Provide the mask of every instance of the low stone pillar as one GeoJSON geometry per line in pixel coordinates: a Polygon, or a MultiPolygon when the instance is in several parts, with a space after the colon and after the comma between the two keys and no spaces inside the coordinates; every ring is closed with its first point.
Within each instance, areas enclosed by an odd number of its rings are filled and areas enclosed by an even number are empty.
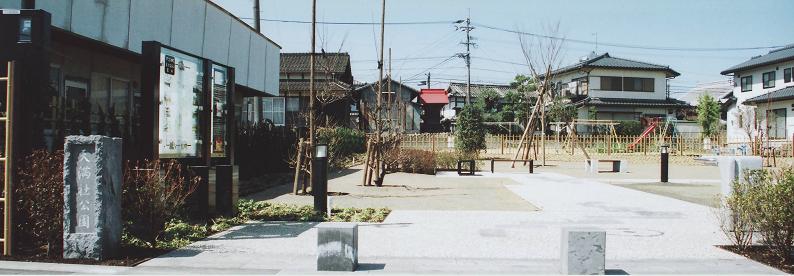
{"type": "Polygon", "coordinates": [[[737,179],[743,180],[745,170],[750,170],[761,169],[763,162],[761,156],[734,156],[722,157],[716,157],[720,173],[720,179],[721,191],[723,198],[732,195],[733,181],[737,179]]]}
{"type": "Polygon", "coordinates": [[[619,172],[622,173],[629,173],[628,160],[620,160],[619,164],[620,164],[619,168],[619,172]]]}
{"type": "Polygon", "coordinates": [[[317,268],[318,271],[355,271],[358,264],[358,223],[334,222],[323,222],[316,226],[318,231],[317,268]]]}
{"type": "Polygon", "coordinates": [[[599,165],[598,159],[587,159],[589,160],[585,160],[585,172],[590,173],[598,173],[598,163],[599,165]]]}
{"type": "Polygon", "coordinates": [[[561,240],[561,274],[591,275],[596,274],[601,275],[605,274],[605,253],[606,235],[605,231],[594,228],[563,228],[561,240]]]}
{"type": "Polygon", "coordinates": [[[96,135],[90,136],[67,136],[64,146],[64,209],[63,232],[64,241],[63,258],[68,259],[94,259],[99,260],[117,256],[120,245],[123,221],[121,215],[122,171],[122,139],[96,135]]]}

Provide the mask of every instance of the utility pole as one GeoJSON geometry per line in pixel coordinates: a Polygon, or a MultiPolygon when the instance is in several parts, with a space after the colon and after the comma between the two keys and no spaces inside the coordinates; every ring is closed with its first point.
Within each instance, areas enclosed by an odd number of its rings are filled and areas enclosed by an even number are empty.
{"type": "MultiPolygon", "coordinates": [[[[311,38],[310,65],[309,88],[309,136],[310,148],[309,152],[313,152],[316,144],[315,135],[316,128],[315,123],[315,100],[316,96],[314,88],[315,53],[316,12],[316,0],[312,0],[312,17],[311,32],[312,36],[311,38]]],[[[309,183],[314,183],[313,181],[315,176],[312,172],[309,177],[309,183]]],[[[310,164],[310,171],[313,171],[310,164]]]]}
{"type": "Polygon", "coordinates": [[[429,90],[431,86],[430,85],[431,73],[429,72],[425,75],[427,75],[427,87],[429,90]]]}
{"type": "Polygon", "coordinates": [[[389,48],[388,55],[389,60],[388,63],[388,72],[387,76],[388,80],[388,95],[387,102],[388,110],[389,132],[392,133],[394,127],[392,122],[393,116],[393,102],[396,95],[392,96],[393,91],[392,86],[392,62],[391,48],[389,48]]]}
{"type": "Polygon", "coordinates": [[[380,177],[380,169],[382,156],[380,156],[380,151],[382,147],[381,139],[382,131],[381,111],[382,105],[383,71],[384,59],[384,47],[385,25],[385,20],[386,0],[382,0],[381,32],[380,35],[381,40],[380,45],[379,61],[378,65],[379,69],[379,80],[376,111],[376,136],[375,146],[377,158],[375,160],[376,167],[375,168],[376,182],[376,186],[380,186],[382,185],[380,177]]]}
{"type": "Polygon", "coordinates": [[[256,31],[261,33],[261,19],[260,10],[260,0],[254,0],[254,27],[256,31]]]}
{"type": "Polygon", "coordinates": [[[464,23],[465,21],[465,26],[458,26],[457,29],[461,30],[466,32],[466,42],[462,42],[460,43],[466,45],[466,53],[458,53],[456,56],[463,58],[465,61],[467,69],[467,81],[465,103],[466,105],[470,104],[471,73],[471,47],[477,45],[471,41],[470,31],[474,29],[471,25],[470,17],[468,17],[464,20],[460,20],[455,23],[464,23]]]}

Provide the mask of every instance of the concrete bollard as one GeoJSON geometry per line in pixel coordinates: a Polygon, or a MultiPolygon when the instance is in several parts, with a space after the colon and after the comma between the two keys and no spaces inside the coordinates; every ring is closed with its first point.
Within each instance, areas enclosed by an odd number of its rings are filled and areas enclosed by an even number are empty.
{"type": "Polygon", "coordinates": [[[619,168],[619,172],[622,173],[628,173],[629,171],[628,165],[628,161],[626,160],[620,160],[619,164],[620,164],[619,168]]]}
{"type": "Polygon", "coordinates": [[[605,231],[594,228],[563,228],[561,240],[561,274],[592,275],[596,274],[601,275],[605,274],[605,253],[606,235],[605,231]]]}
{"type": "Polygon", "coordinates": [[[355,271],[358,264],[358,224],[354,223],[336,222],[323,222],[316,226],[318,232],[317,271],[355,271]]]}

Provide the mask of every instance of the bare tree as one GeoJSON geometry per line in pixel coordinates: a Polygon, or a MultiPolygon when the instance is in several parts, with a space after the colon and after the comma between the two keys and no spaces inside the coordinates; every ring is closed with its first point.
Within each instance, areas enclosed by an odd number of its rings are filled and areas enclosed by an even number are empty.
{"type": "MultiPolygon", "coordinates": [[[[545,27],[545,31],[548,35],[538,36],[539,35],[530,36],[526,33],[517,31],[518,37],[524,58],[531,78],[535,81],[536,87],[537,100],[528,120],[517,151],[513,159],[516,160],[525,144],[524,159],[528,158],[530,148],[532,148],[534,133],[537,121],[540,121],[542,129],[545,130],[545,103],[553,97],[552,93],[553,87],[552,81],[554,68],[558,68],[561,61],[561,54],[564,38],[559,36],[559,22],[545,27]]],[[[545,157],[545,132],[542,139],[544,154],[545,157]]],[[[516,161],[513,161],[513,167],[516,161]]]]}

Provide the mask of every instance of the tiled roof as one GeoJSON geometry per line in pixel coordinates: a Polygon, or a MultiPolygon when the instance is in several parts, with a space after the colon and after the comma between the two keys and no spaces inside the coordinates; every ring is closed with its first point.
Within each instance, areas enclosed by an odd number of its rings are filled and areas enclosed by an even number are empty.
{"type": "Polygon", "coordinates": [[[794,44],[790,44],[782,48],[773,50],[768,53],[769,54],[754,57],[744,62],[731,67],[721,72],[724,75],[758,67],[776,63],[790,60],[794,60],[794,44]]]}
{"type": "MultiPolygon", "coordinates": [[[[350,57],[348,53],[315,53],[315,72],[326,72],[342,74],[345,73],[350,64],[350,57]]],[[[281,73],[309,73],[310,69],[310,53],[281,53],[281,73]]]]}
{"type": "Polygon", "coordinates": [[[575,103],[576,106],[588,105],[589,106],[617,106],[640,107],[672,107],[681,108],[692,107],[686,102],[671,98],[665,99],[639,99],[617,98],[598,98],[588,97],[575,103]]]}
{"type": "Polygon", "coordinates": [[[445,89],[422,89],[420,93],[419,99],[422,104],[448,104],[449,102],[445,89]]]}
{"type": "Polygon", "coordinates": [[[654,64],[626,59],[620,58],[612,57],[607,53],[604,54],[596,56],[592,56],[587,59],[571,65],[560,68],[552,72],[555,75],[585,68],[601,68],[624,69],[628,69],[652,71],[662,71],[666,72],[668,77],[675,77],[681,74],[667,66],[654,64]]]}
{"type": "Polygon", "coordinates": [[[706,94],[710,95],[716,99],[722,99],[726,95],[732,92],[734,87],[732,80],[721,80],[717,81],[697,84],[694,88],[690,90],[682,97],[680,99],[689,103],[693,105],[697,105],[698,101],[701,96],[706,94]]]}
{"type": "MultiPolygon", "coordinates": [[[[504,97],[506,93],[510,91],[517,92],[517,90],[508,85],[481,84],[477,84],[471,83],[471,92],[470,96],[475,98],[479,96],[484,90],[491,89],[495,91],[500,97],[504,97]]],[[[450,96],[465,96],[467,84],[465,83],[458,83],[452,82],[449,86],[448,91],[450,96]]]]}
{"type": "MultiPolygon", "coordinates": [[[[399,86],[400,85],[404,87],[402,88],[407,88],[412,94],[417,95],[421,92],[420,91],[414,88],[399,82],[398,80],[392,79],[392,85],[395,86],[395,85],[399,86]]],[[[375,82],[362,84],[354,85],[354,90],[358,92],[364,89],[378,84],[380,82],[376,81],[375,82]]],[[[385,86],[383,87],[384,91],[387,87],[388,83],[384,83],[385,86]]],[[[388,80],[384,78],[384,81],[388,80]]],[[[373,89],[377,89],[376,87],[373,89]]]]}
{"type": "MultiPolygon", "coordinates": [[[[280,80],[280,96],[309,96],[309,80],[280,80]]],[[[315,91],[335,91],[341,93],[349,93],[351,90],[350,84],[335,80],[331,82],[323,81],[315,81],[315,91]]]]}
{"type": "Polygon", "coordinates": [[[794,99],[794,86],[790,86],[783,88],[761,95],[745,100],[743,104],[763,103],[769,101],[773,102],[778,101],[790,99],[794,99]]]}

